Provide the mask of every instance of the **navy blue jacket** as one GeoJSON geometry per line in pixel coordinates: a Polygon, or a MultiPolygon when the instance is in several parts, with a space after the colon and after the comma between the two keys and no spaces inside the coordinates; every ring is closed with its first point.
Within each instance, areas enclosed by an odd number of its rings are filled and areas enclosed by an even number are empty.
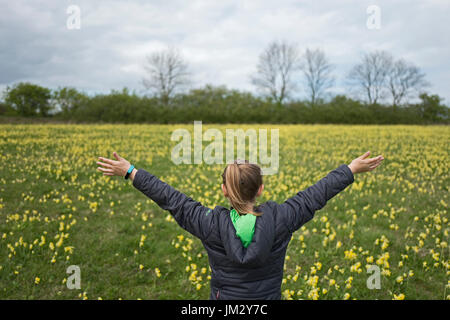
{"type": "Polygon", "coordinates": [[[201,240],[208,254],[211,271],[211,288],[210,299],[280,299],[284,261],[288,244],[294,231],[313,218],[315,212],[325,206],[326,202],[354,181],[353,174],[347,165],[341,165],[312,186],[298,193],[281,204],[271,201],[261,204],[258,208],[264,213],[256,219],[254,238],[250,245],[245,249],[241,241],[236,235],[236,231],[231,221],[229,208],[217,206],[213,209],[206,207],[177,190],[143,169],[138,169],[132,185],[153,200],[163,209],[169,211],[180,226],[201,240]]]}

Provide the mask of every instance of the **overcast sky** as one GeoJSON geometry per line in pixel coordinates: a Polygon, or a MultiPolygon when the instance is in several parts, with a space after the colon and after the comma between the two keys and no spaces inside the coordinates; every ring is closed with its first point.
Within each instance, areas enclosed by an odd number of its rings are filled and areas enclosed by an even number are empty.
{"type": "Polygon", "coordinates": [[[195,87],[209,83],[244,90],[254,90],[248,78],[255,71],[259,54],[271,40],[286,40],[297,44],[300,50],[308,48],[322,48],[335,66],[337,80],[335,92],[342,92],[344,79],[352,65],[358,61],[363,53],[375,50],[387,50],[397,57],[402,57],[422,68],[431,86],[428,91],[443,96],[448,105],[450,100],[450,0],[407,1],[323,0],[304,1],[298,0],[257,1],[233,0],[129,0],[125,1],[81,0],[27,0],[0,0],[0,88],[22,81],[28,81],[52,88],[71,86],[89,93],[105,92],[126,87],[144,94],[141,82],[144,72],[142,67],[146,55],[170,45],[180,48],[193,73],[195,87]],[[369,17],[366,11],[369,5],[378,5],[381,14],[380,29],[370,29],[365,25],[369,17]],[[80,29],[67,29],[69,15],[66,11],[71,4],[80,8],[80,29]]]}

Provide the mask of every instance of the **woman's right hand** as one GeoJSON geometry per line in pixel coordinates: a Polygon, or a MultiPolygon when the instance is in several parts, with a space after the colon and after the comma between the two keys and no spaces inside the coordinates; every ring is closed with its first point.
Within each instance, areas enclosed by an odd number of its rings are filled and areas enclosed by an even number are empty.
{"type": "Polygon", "coordinates": [[[368,158],[369,154],[370,156],[370,151],[367,151],[366,153],[355,159],[348,165],[351,170],[353,174],[371,171],[378,167],[384,159],[385,158],[381,155],[373,158],[368,158]]]}

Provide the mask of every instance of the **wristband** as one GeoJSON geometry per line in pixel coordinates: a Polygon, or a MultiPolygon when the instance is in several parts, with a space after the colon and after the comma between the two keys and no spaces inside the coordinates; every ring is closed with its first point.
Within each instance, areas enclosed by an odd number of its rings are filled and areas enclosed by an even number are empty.
{"type": "Polygon", "coordinates": [[[135,167],[133,166],[135,165],[131,165],[126,174],[124,178],[127,179],[129,178],[129,176],[135,167]]]}

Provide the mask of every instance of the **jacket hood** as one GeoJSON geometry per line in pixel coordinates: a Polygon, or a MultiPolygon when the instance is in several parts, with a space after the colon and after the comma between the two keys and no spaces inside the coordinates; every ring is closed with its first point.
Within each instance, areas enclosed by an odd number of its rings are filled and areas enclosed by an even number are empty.
{"type": "Polygon", "coordinates": [[[244,247],[240,238],[236,234],[236,229],[235,229],[230,216],[230,211],[228,208],[225,214],[224,228],[221,233],[221,237],[223,241],[223,245],[228,258],[237,264],[254,267],[263,265],[269,256],[275,239],[275,228],[272,210],[268,210],[267,206],[262,205],[258,208],[264,213],[256,218],[255,229],[254,235],[251,244],[246,248],[244,247]]]}

